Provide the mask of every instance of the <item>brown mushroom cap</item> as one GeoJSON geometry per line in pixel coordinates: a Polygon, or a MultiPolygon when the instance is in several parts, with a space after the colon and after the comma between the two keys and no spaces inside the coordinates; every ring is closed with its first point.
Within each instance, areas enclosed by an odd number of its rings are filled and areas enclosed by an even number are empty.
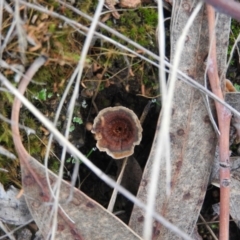
{"type": "Polygon", "coordinates": [[[116,107],[109,107],[101,110],[97,116],[94,120],[92,131],[95,135],[97,142],[96,146],[100,151],[104,151],[114,159],[120,159],[129,156],[133,154],[135,145],[139,144],[142,138],[142,128],[139,120],[135,113],[131,110],[125,107],[118,106],[116,107]]]}

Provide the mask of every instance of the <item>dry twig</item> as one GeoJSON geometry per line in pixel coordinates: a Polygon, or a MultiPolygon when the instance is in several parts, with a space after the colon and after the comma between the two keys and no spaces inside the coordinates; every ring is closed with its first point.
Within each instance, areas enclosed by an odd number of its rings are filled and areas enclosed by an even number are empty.
{"type": "MultiPolygon", "coordinates": [[[[220,240],[228,240],[229,230],[229,207],[230,185],[230,179],[229,156],[229,132],[230,128],[231,114],[229,110],[220,103],[215,101],[216,110],[217,110],[218,123],[220,132],[219,143],[219,151],[220,159],[219,157],[220,171],[220,240]]],[[[221,89],[218,73],[216,51],[216,41],[214,27],[215,29],[215,12],[213,8],[209,5],[207,5],[207,9],[209,25],[209,34],[210,48],[208,60],[208,75],[212,90],[214,94],[223,100],[223,93],[221,89]]]]}

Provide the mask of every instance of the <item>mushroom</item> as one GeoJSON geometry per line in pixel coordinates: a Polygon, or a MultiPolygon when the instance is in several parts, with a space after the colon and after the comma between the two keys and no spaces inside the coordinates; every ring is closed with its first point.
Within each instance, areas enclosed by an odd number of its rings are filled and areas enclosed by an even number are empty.
{"type": "Polygon", "coordinates": [[[139,145],[142,138],[142,128],[139,120],[135,113],[131,110],[125,107],[118,106],[116,107],[109,107],[104,109],[99,112],[97,116],[94,120],[93,127],[91,133],[95,134],[95,138],[97,141],[96,147],[101,151],[104,151],[114,159],[121,159],[125,157],[129,156],[133,154],[135,145],[139,145]]]}

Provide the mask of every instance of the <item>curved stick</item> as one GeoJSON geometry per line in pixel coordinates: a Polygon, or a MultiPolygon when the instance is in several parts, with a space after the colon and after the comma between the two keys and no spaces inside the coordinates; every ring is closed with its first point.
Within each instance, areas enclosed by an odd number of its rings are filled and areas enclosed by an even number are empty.
{"type": "MultiPolygon", "coordinates": [[[[29,157],[30,159],[32,158],[26,150],[22,143],[22,142],[19,129],[19,114],[21,105],[21,101],[16,97],[15,97],[12,109],[11,119],[12,123],[11,127],[12,129],[13,140],[17,154],[21,163],[22,164],[26,166],[38,184],[41,188],[43,193],[44,193],[44,188],[42,184],[39,180],[39,179],[29,165],[28,161],[29,157]]],[[[18,88],[19,92],[23,95],[29,83],[34,75],[38,70],[45,62],[47,58],[44,56],[42,56],[37,58],[27,71],[20,83],[18,88]]]]}
{"type": "MultiPolygon", "coordinates": [[[[49,191],[47,187],[43,185],[38,175],[32,168],[29,163],[32,159],[36,161],[27,151],[22,143],[19,128],[19,115],[21,104],[21,102],[16,96],[12,108],[12,116],[11,114],[13,140],[15,147],[17,153],[21,164],[21,168],[26,168],[41,189],[42,193],[42,196],[41,200],[45,202],[49,202],[51,198],[49,191]]],[[[20,83],[18,89],[21,94],[24,95],[26,89],[31,80],[34,75],[42,65],[47,61],[47,57],[43,56],[39,56],[33,63],[27,71],[20,83]]],[[[65,215],[61,207],[57,209],[60,215],[72,231],[74,235],[75,239],[83,240],[82,236],[77,232],[75,230],[75,224],[70,221],[65,215]]]]}

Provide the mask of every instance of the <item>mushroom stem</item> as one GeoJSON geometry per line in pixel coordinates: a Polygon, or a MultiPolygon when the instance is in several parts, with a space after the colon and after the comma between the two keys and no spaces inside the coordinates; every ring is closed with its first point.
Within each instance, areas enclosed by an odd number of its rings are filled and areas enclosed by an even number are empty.
{"type": "MultiPolygon", "coordinates": [[[[117,188],[114,188],[111,198],[109,202],[107,210],[111,212],[113,212],[113,210],[116,200],[118,192],[117,188]]],[[[119,173],[116,183],[120,185],[121,185],[122,180],[125,169],[126,168],[129,157],[126,157],[123,161],[120,173],[119,173]]]]}
{"type": "MultiPolygon", "coordinates": [[[[128,161],[129,157],[126,157],[123,161],[122,165],[121,166],[121,170],[118,176],[116,183],[120,185],[121,184],[124,172],[127,166],[128,161]]],[[[111,212],[113,212],[113,210],[116,200],[118,192],[118,191],[115,187],[114,189],[111,198],[109,202],[107,210],[111,212]]],[[[154,102],[151,100],[149,100],[144,109],[140,118],[140,121],[141,125],[142,125],[150,109],[151,105],[154,102]]]]}

